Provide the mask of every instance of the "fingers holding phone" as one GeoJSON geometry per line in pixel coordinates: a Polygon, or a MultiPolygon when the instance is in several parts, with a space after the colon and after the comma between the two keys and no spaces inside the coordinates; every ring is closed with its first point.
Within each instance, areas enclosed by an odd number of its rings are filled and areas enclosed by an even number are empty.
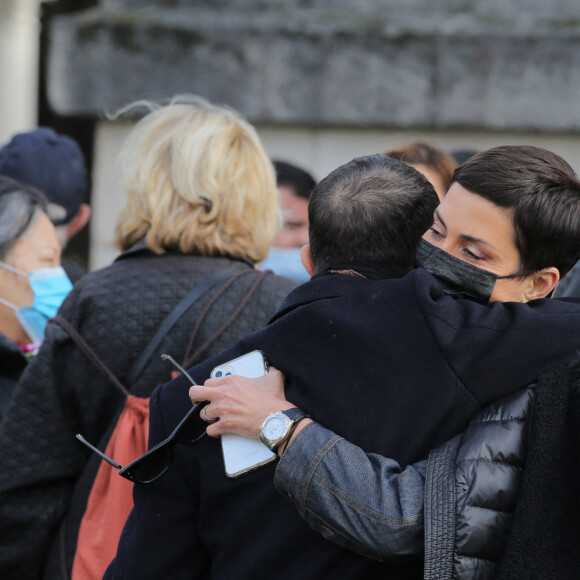
{"type": "Polygon", "coordinates": [[[223,433],[232,432],[249,437],[258,437],[262,420],[270,413],[290,408],[294,406],[286,400],[284,394],[284,374],[271,366],[269,372],[264,376],[257,378],[249,378],[231,374],[207,380],[203,386],[194,386],[190,388],[189,394],[192,402],[203,401],[211,401],[205,409],[205,413],[209,419],[219,418],[218,422],[209,425],[207,431],[208,435],[215,437],[223,433]]]}
{"type": "Polygon", "coordinates": [[[204,387],[194,386],[189,391],[192,402],[209,401],[204,407],[202,416],[208,423],[207,434],[213,437],[221,436],[221,444],[226,476],[235,478],[267,464],[276,459],[276,454],[258,438],[263,419],[272,412],[272,408],[282,410],[292,406],[284,398],[284,379],[282,373],[276,371],[267,375],[268,365],[261,351],[255,350],[214,368],[210,374],[212,378],[205,382],[204,387]]]}

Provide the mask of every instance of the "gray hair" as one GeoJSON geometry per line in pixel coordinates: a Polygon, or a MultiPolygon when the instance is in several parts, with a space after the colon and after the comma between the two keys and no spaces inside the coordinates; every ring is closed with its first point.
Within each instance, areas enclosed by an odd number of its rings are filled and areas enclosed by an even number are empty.
{"type": "Polygon", "coordinates": [[[0,175],[0,260],[4,259],[8,253],[29,227],[39,212],[46,212],[48,202],[45,196],[39,190],[6,177],[0,175]]]}

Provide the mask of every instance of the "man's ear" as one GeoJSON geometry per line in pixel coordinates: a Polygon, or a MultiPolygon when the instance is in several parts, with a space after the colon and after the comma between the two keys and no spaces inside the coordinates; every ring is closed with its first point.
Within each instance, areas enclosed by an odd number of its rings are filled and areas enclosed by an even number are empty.
{"type": "Polygon", "coordinates": [[[90,218],[91,212],[90,205],[83,203],[79,208],[78,212],[73,219],[69,222],[68,226],[67,233],[69,239],[78,233],[88,222],[90,218]]]}
{"type": "Polygon", "coordinates": [[[310,251],[310,244],[302,246],[300,256],[301,254],[301,260],[304,267],[312,278],[314,274],[315,270],[314,263],[311,256],[310,251]]]}
{"type": "Polygon", "coordinates": [[[530,281],[525,290],[524,291],[524,297],[526,302],[532,300],[546,297],[551,293],[559,281],[560,277],[559,270],[554,267],[548,267],[530,276],[530,281]]]}

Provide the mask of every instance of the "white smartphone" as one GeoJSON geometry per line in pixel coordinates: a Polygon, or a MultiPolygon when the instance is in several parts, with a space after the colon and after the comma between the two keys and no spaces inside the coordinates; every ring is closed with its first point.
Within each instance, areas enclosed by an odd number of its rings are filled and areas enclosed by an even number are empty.
{"type": "MultiPolygon", "coordinates": [[[[272,451],[257,438],[251,438],[232,433],[221,434],[221,441],[226,477],[235,478],[269,463],[276,459],[276,454],[272,451]]],[[[214,368],[209,375],[213,378],[234,374],[250,378],[257,378],[267,373],[267,364],[261,351],[256,350],[214,368]]]]}

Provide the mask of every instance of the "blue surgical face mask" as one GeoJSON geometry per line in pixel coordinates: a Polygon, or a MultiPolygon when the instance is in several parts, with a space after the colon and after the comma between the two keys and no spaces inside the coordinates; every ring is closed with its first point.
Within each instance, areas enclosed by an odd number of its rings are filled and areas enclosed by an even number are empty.
{"type": "Polygon", "coordinates": [[[45,268],[33,270],[27,273],[0,261],[0,267],[7,269],[19,275],[27,277],[34,295],[34,301],[32,306],[18,307],[0,297],[0,302],[14,310],[17,319],[33,343],[42,342],[47,321],[56,314],[60,306],[72,288],[72,284],[64,271],[62,267],[45,268]]]}
{"type": "Polygon", "coordinates": [[[276,274],[290,278],[300,283],[308,281],[310,277],[308,273],[302,264],[301,257],[301,247],[296,247],[286,248],[272,247],[267,257],[259,266],[260,270],[265,270],[270,269],[276,274]]]}
{"type": "Polygon", "coordinates": [[[535,273],[537,271],[530,271],[501,276],[475,266],[457,258],[437,247],[421,239],[416,252],[416,263],[437,278],[447,293],[454,296],[466,298],[488,304],[494,289],[497,280],[522,277],[535,273]]]}

